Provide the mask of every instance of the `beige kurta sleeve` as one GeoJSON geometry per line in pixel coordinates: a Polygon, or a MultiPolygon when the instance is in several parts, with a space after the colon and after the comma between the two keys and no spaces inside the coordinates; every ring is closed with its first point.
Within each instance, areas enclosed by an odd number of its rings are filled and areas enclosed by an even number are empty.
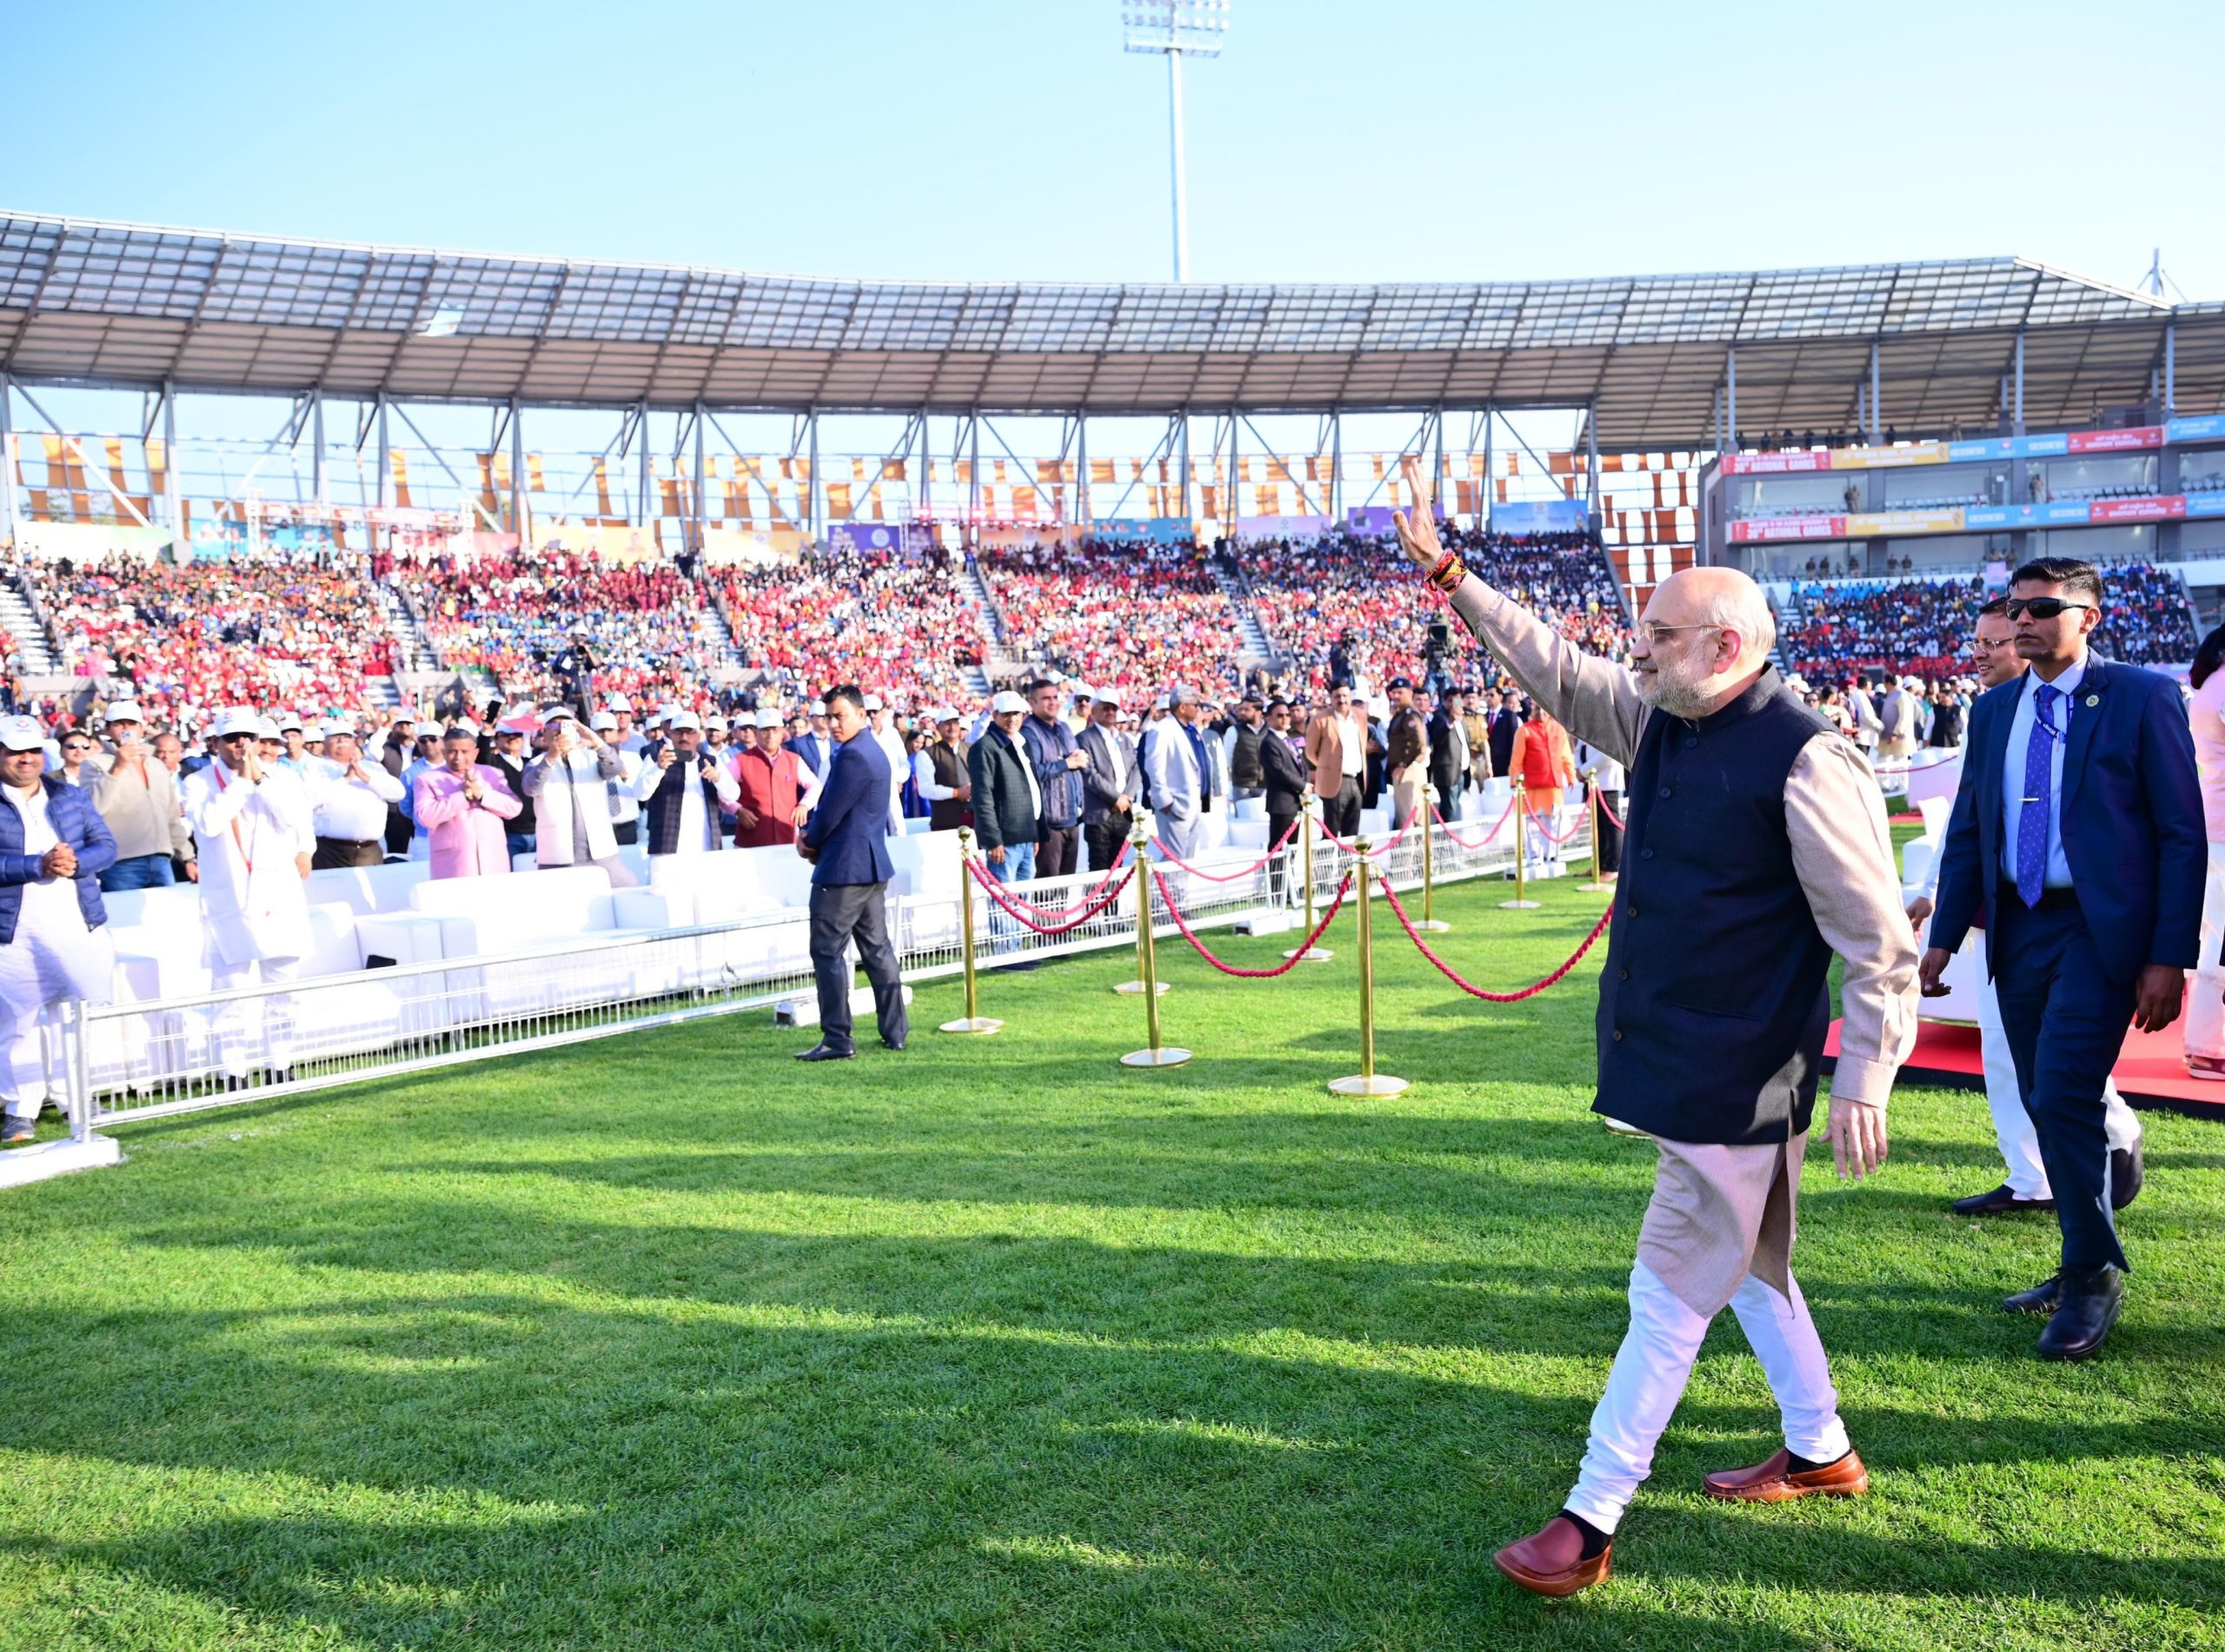
{"type": "Polygon", "coordinates": [[[1502,594],[1471,574],[1453,594],[1451,607],[1468,628],[1550,716],[1617,760],[1628,764],[1635,760],[1637,734],[1647,709],[1628,673],[1620,665],[1584,652],[1502,594]]]}
{"type": "Polygon", "coordinates": [[[1868,763],[1856,746],[1836,733],[1820,733],[1803,748],[1787,777],[1784,793],[1787,827],[1795,869],[1821,933],[1843,962],[1840,1050],[1832,1082],[1833,1098],[1883,1107],[1898,1069],[1914,1046],[1918,1002],[1915,937],[1903,909],[1883,798],[1868,763]]]}

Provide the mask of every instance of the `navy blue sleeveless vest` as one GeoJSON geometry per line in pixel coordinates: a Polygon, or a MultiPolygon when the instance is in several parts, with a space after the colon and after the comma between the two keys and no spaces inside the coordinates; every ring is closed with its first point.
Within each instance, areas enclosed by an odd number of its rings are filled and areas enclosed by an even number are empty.
{"type": "Polygon", "coordinates": [[[1829,1018],[1827,973],[1831,956],[1797,877],[1786,829],[1783,787],[1802,749],[1830,726],[1792,695],[1772,667],[1733,704],[1696,723],[1656,713],[1648,719],[1630,775],[1628,826],[1597,1014],[1598,1093],[1594,1110],[1673,1141],[1714,1144],[1779,1143],[1809,1129],[1829,1018]]]}

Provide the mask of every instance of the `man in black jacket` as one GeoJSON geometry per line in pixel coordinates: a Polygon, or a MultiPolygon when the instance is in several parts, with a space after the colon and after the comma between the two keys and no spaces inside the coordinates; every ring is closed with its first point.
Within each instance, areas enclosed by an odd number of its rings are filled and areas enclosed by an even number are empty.
{"type": "Polygon", "coordinates": [[[1458,819],[1469,761],[1461,693],[1458,688],[1446,688],[1427,726],[1428,772],[1443,819],[1449,823],[1458,819]]]}
{"type": "MultiPolygon", "coordinates": [[[[1029,708],[1018,693],[1005,690],[993,700],[991,723],[967,755],[977,837],[989,876],[1006,885],[1033,878],[1043,804],[1040,790],[1020,730],[1029,708]]],[[[999,950],[1008,950],[1019,940],[1012,920],[1000,908],[991,913],[992,932],[999,938],[999,950]]]]}
{"type": "Polygon", "coordinates": [[[1082,774],[1084,793],[1082,821],[1090,871],[1102,871],[1111,866],[1130,832],[1143,780],[1141,760],[1135,741],[1119,728],[1121,705],[1112,689],[1104,689],[1092,700],[1092,721],[1079,735],[1079,747],[1089,761],[1082,774]]]}
{"type": "Polygon", "coordinates": [[[1511,775],[1513,745],[1524,720],[1521,709],[1521,697],[1516,690],[1509,688],[1501,692],[1498,708],[1489,720],[1489,740],[1492,772],[1496,776],[1511,775]]]}
{"type": "MultiPolygon", "coordinates": [[[[1302,752],[1291,740],[1292,713],[1288,702],[1278,698],[1268,705],[1259,747],[1264,785],[1264,799],[1268,821],[1267,841],[1271,849],[1282,842],[1298,817],[1309,779],[1302,752]]],[[[1285,893],[1285,860],[1279,857],[1268,864],[1271,899],[1279,901],[1285,893]]]]}

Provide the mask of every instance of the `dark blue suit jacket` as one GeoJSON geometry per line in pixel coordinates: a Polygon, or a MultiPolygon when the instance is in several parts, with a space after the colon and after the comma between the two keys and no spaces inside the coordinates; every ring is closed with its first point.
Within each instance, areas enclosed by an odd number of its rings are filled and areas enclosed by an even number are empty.
{"type": "MultiPolygon", "coordinates": [[[[2129,983],[2148,964],[2195,966],[2208,862],[2207,836],[2188,719],[2176,682],[2159,673],[2089,655],[2072,712],[2063,766],[2061,832],[2081,911],[2106,971],[2114,980],[2129,983]]],[[[2000,885],[2015,878],[2002,840],[2004,784],[2022,782],[2022,753],[2008,753],[2010,727],[2026,680],[2022,676],[1981,695],[1971,712],[1963,777],[1945,837],[1929,945],[1952,951],[1983,918],[2000,885]]],[[[1997,926],[1989,926],[1989,972],[2001,972],[1991,946],[1997,926]]]]}
{"type": "Polygon", "coordinates": [[[832,766],[801,839],[803,845],[819,853],[813,876],[814,885],[881,884],[893,879],[893,866],[887,848],[890,771],[887,758],[868,730],[836,746],[832,766]]]}

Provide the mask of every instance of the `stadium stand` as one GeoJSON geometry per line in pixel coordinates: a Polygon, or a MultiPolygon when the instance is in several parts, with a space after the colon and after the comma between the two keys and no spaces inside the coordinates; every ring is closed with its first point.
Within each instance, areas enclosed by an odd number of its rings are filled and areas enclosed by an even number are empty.
{"type": "Polygon", "coordinates": [[[1202,549],[1087,539],[1069,548],[1049,547],[983,550],[976,562],[1002,614],[1009,647],[1022,662],[1039,663],[1127,694],[1156,694],[1176,682],[1221,693],[1235,681],[1242,646],[1237,619],[1202,549]]]}
{"type": "MultiPolygon", "coordinates": [[[[1391,540],[1338,535],[1315,541],[1254,542],[1237,554],[1239,564],[1269,635],[1293,662],[1297,680],[1318,693],[1328,686],[1330,647],[1345,633],[1365,674],[1378,683],[1398,673],[1422,680],[1425,626],[1435,611],[1418,589],[1419,577],[1391,540]]],[[[1591,651],[1616,657],[1628,646],[1627,617],[1618,585],[1597,542],[1584,535],[1501,536],[1447,527],[1446,537],[1480,576],[1540,610],[1565,634],[1591,651]]],[[[1465,634],[1456,634],[1456,646],[1466,646],[1465,634]]]]}
{"type": "Polygon", "coordinates": [[[890,552],[848,552],[807,557],[792,566],[738,566],[711,570],[708,583],[730,630],[744,673],[790,702],[820,693],[831,684],[862,675],[898,703],[970,700],[961,667],[983,663],[987,649],[983,616],[960,586],[954,563],[939,551],[914,562],[890,552]]]}

